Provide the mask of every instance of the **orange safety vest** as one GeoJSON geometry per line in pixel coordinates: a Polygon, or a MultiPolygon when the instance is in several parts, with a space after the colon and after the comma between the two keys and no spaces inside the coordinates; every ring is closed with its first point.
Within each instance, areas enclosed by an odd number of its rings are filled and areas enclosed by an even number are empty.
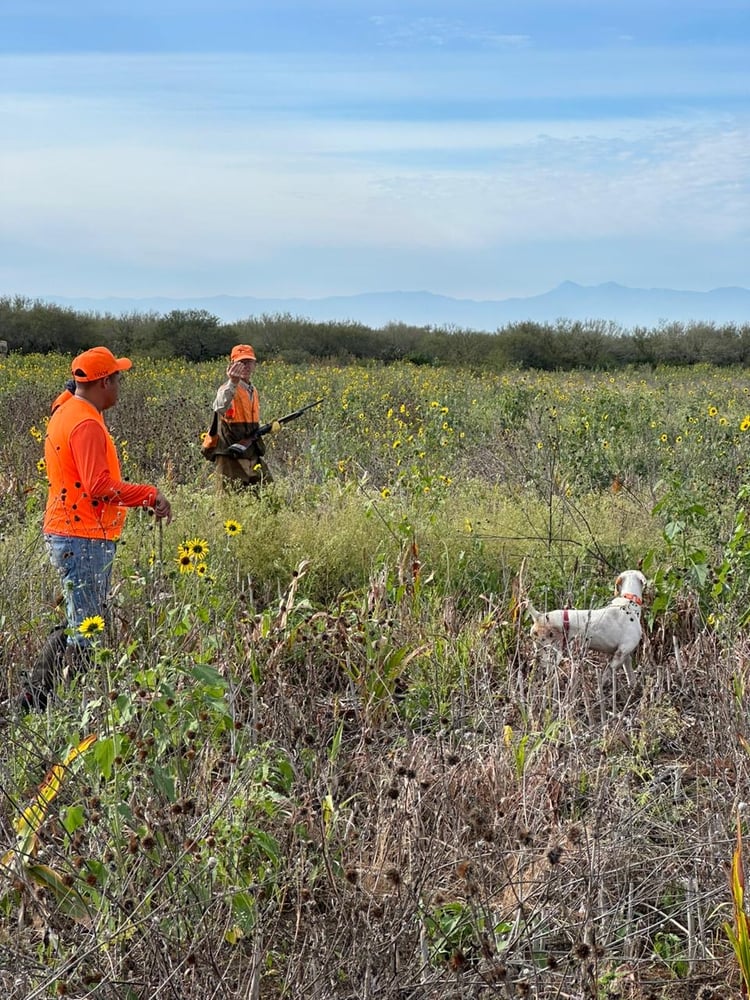
{"type": "Polygon", "coordinates": [[[73,397],[74,393],[66,388],[56,397],[51,406],[51,414],[62,405],[73,397]]]}
{"type": "Polygon", "coordinates": [[[119,539],[127,512],[124,506],[89,497],[82,483],[69,446],[70,435],[79,424],[87,420],[95,420],[101,424],[106,436],[106,460],[112,480],[120,480],[121,476],[119,462],[115,446],[102,415],[94,406],[73,395],[65,404],[56,409],[49,421],[45,442],[45,460],[49,489],[43,528],[43,533],[115,541],[119,539]]]}
{"type": "Polygon", "coordinates": [[[225,448],[250,436],[257,430],[260,421],[259,410],[259,402],[257,390],[252,386],[248,388],[240,383],[236,389],[233,400],[221,418],[218,431],[221,442],[219,448],[225,448]]]}

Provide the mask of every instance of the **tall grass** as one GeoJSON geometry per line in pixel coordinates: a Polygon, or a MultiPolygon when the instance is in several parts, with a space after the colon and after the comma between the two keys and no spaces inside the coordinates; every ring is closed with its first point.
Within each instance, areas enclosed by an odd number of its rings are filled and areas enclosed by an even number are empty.
{"type": "MultiPolygon", "coordinates": [[[[22,862],[0,875],[0,979],[8,996],[191,997],[611,996],[724,996],[737,985],[736,964],[722,928],[732,912],[724,867],[732,855],[733,807],[748,779],[746,700],[748,680],[745,495],[747,396],[740,371],[581,376],[459,376],[408,366],[300,369],[269,363],[257,373],[266,418],[325,394],[326,403],[270,441],[268,457],[278,482],[261,497],[218,492],[198,448],[221,369],[141,361],[127,379],[110,424],[131,480],[156,480],[174,503],[175,522],[160,531],[146,514],[132,513],[116,561],[109,630],[98,637],[95,670],[67,680],[45,713],[26,715],[6,705],[0,773],[2,857],[17,844],[17,822],[51,767],[92,733],[98,737],[65,776],[36,836],[33,863],[61,880],[43,889],[22,862]],[[641,563],[652,581],[635,688],[613,683],[600,660],[583,652],[555,664],[534,650],[519,614],[516,576],[523,556],[535,605],[606,603],[618,572],[641,563]]],[[[0,371],[2,692],[11,696],[61,610],[38,535],[45,492],[38,433],[65,372],[65,358],[9,358],[0,371]]]]}

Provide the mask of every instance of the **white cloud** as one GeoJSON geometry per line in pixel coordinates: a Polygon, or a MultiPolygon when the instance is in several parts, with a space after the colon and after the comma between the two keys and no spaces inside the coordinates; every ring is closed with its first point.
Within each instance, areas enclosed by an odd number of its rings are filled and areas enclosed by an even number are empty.
{"type": "Polygon", "coordinates": [[[48,146],[42,152],[5,152],[0,202],[5,232],[61,240],[62,234],[117,253],[173,254],[179,259],[242,253],[251,258],[271,246],[294,244],[468,248],[521,239],[587,239],[677,233],[714,239],[742,232],[750,208],[747,124],[712,128],[701,122],[688,127],[626,123],[619,133],[610,122],[597,135],[595,123],[554,123],[545,136],[525,125],[517,131],[476,123],[460,126],[378,126],[318,130],[308,124],[286,130],[263,120],[246,133],[228,133],[220,143],[212,132],[167,134],[146,144],[131,137],[48,146]],[[442,166],[411,162],[412,153],[456,152],[442,166]],[[463,163],[464,154],[479,156],[477,165],[463,163]]]}
{"type": "Polygon", "coordinates": [[[0,96],[0,212],[5,240],[73,258],[95,255],[115,268],[128,263],[175,269],[259,261],[278,250],[307,247],[358,250],[468,254],[524,242],[643,241],[729,241],[746,237],[750,205],[750,119],[706,95],[738,95],[750,88],[750,74],[729,49],[721,69],[672,51],[660,66],[658,55],[631,46],[624,64],[595,52],[579,67],[570,55],[534,53],[512,43],[498,55],[451,60],[451,73],[397,59],[369,63],[348,59],[192,56],[70,57],[0,59],[5,86],[0,96]],[[575,103],[576,114],[552,113],[561,99],[575,103]],[[449,119],[443,112],[457,94],[465,105],[449,119]],[[654,94],[661,94],[664,111],[655,112],[654,94]]]}
{"type": "Polygon", "coordinates": [[[403,47],[423,43],[433,46],[442,46],[455,42],[475,44],[479,46],[500,47],[515,47],[527,44],[530,40],[530,35],[515,33],[502,33],[488,26],[481,29],[475,22],[469,23],[461,19],[433,17],[408,17],[400,14],[370,16],[369,20],[380,32],[382,44],[397,47],[403,47]]]}

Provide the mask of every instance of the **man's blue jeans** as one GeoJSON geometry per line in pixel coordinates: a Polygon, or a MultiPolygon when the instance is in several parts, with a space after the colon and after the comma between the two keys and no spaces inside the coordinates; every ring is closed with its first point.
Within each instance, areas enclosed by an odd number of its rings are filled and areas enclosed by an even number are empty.
{"type": "Polygon", "coordinates": [[[104,617],[110,585],[111,574],[116,548],[116,542],[96,539],[53,535],[45,535],[45,542],[51,563],[59,572],[62,582],[68,625],[72,633],[68,639],[68,644],[88,646],[88,640],[77,630],[86,618],[98,615],[104,617]]]}

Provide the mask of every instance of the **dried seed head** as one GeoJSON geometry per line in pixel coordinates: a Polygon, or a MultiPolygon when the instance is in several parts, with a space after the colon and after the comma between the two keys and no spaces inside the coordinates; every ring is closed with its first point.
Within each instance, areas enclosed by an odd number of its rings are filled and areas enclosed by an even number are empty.
{"type": "Polygon", "coordinates": [[[498,959],[492,959],[482,968],[481,973],[482,978],[487,982],[492,983],[504,981],[507,977],[508,972],[507,967],[503,962],[498,959]]]}
{"type": "Polygon", "coordinates": [[[461,972],[465,970],[468,964],[465,954],[459,949],[457,949],[452,952],[448,961],[449,967],[456,972],[461,972]]]}
{"type": "Polygon", "coordinates": [[[583,835],[581,827],[575,823],[567,830],[567,839],[571,845],[575,845],[579,843],[583,835]]]}
{"type": "Polygon", "coordinates": [[[560,862],[563,852],[563,846],[557,846],[550,849],[547,853],[547,858],[551,866],[555,866],[560,862]]]}
{"type": "Polygon", "coordinates": [[[401,884],[402,879],[401,874],[396,868],[391,868],[386,871],[386,877],[392,884],[397,886],[401,884]]]}
{"type": "Polygon", "coordinates": [[[586,942],[580,941],[573,946],[573,953],[578,960],[584,961],[591,956],[591,947],[586,942]]]}

